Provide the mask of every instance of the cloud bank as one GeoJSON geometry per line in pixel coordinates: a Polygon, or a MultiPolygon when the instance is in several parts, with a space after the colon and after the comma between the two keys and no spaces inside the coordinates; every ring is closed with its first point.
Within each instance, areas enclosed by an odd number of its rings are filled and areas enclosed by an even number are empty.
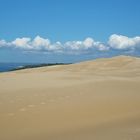
{"type": "Polygon", "coordinates": [[[0,48],[7,48],[20,49],[25,51],[38,52],[48,52],[65,53],[76,54],[89,53],[96,52],[94,51],[103,52],[112,50],[127,51],[133,51],[140,50],[140,36],[130,38],[126,36],[114,34],[112,35],[111,35],[106,43],[100,42],[101,41],[96,41],[92,38],[89,37],[82,41],[70,41],[63,43],[59,42],[51,43],[51,41],[49,39],[40,37],[41,36],[37,36],[33,39],[26,37],[21,38],[17,38],[14,40],[10,42],[8,42],[5,40],[0,40],[0,48]]]}
{"type": "Polygon", "coordinates": [[[133,49],[139,47],[140,47],[140,37],[136,36],[138,37],[129,38],[125,36],[119,35],[113,34],[115,35],[111,35],[108,42],[109,46],[115,49],[133,49]]]}

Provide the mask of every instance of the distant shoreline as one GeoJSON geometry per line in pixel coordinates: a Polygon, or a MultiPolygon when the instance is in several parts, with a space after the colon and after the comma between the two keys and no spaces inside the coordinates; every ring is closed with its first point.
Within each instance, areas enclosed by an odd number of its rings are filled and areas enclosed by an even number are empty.
{"type": "Polygon", "coordinates": [[[38,63],[34,64],[30,64],[26,63],[28,64],[23,63],[19,64],[21,63],[0,63],[0,73],[8,72],[13,71],[21,70],[26,69],[36,68],[49,66],[62,65],[67,65],[72,63],[44,63],[36,64],[38,63]]]}
{"type": "MultiPolygon", "coordinates": [[[[31,64],[23,66],[20,66],[7,71],[6,72],[14,71],[26,69],[36,68],[50,66],[63,65],[68,65],[72,63],[52,63],[44,64],[46,63],[42,64],[31,64]]],[[[3,72],[5,72],[4,70],[3,72]]]]}

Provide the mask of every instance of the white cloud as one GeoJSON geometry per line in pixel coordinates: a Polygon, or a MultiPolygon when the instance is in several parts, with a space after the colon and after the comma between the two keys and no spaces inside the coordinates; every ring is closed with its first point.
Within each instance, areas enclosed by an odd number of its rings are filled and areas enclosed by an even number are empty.
{"type": "Polygon", "coordinates": [[[81,50],[83,47],[82,41],[69,41],[64,44],[64,48],[68,50],[76,50],[74,51],[78,50],[81,50]]]}
{"type": "Polygon", "coordinates": [[[0,40],[0,47],[7,46],[7,44],[5,40],[0,40]]]}
{"type": "Polygon", "coordinates": [[[66,45],[64,45],[66,49],[76,51],[80,51],[95,50],[100,50],[101,51],[108,50],[108,46],[107,48],[103,43],[94,41],[94,39],[87,37],[89,38],[87,38],[83,41],[69,41],[64,44],[66,45]]]}
{"type": "Polygon", "coordinates": [[[111,35],[108,42],[109,46],[115,49],[130,49],[138,46],[139,44],[140,46],[140,37],[138,37],[130,38],[125,36],[119,35],[113,34],[115,35],[111,35]]]}
{"type": "Polygon", "coordinates": [[[83,41],[83,45],[87,48],[89,48],[94,46],[94,40],[91,38],[87,38],[83,41]]]}
{"type": "Polygon", "coordinates": [[[35,49],[39,49],[39,50],[43,48],[45,49],[49,49],[50,44],[50,40],[49,39],[45,39],[39,36],[36,36],[32,42],[33,43],[30,43],[33,48],[35,49]]]}
{"type": "Polygon", "coordinates": [[[55,43],[50,45],[48,50],[54,51],[61,52],[63,48],[63,44],[62,46],[61,41],[60,43],[59,41],[55,43]]]}
{"type": "Polygon", "coordinates": [[[11,46],[11,42],[7,42],[4,40],[0,40],[0,48],[5,47],[10,47],[11,46]]]}
{"type": "Polygon", "coordinates": [[[98,50],[101,51],[105,51],[109,50],[109,47],[108,47],[103,44],[99,44],[98,46],[98,50]]]}
{"type": "Polygon", "coordinates": [[[18,38],[11,42],[12,45],[18,48],[29,49],[30,49],[33,47],[29,45],[29,42],[32,40],[29,38],[18,38]]]}
{"type": "Polygon", "coordinates": [[[16,38],[14,41],[8,42],[4,40],[0,40],[0,47],[12,47],[18,49],[22,49],[26,51],[35,52],[33,51],[49,52],[53,52],[60,53],[58,52],[68,53],[72,54],[71,53],[75,54],[88,52],[90,53],[98,51],[100,51],[102,52],[111,50],[112,48],[115,49],[123,51],[124,50],[134,50],[139,47],[140,49],[140,37],[136,37],[130,38],[125,36],[113,34],[109,37],[109,41],[107,43],[103,43],[98,41],[96,41],[92,38],[89,37],[82,41],[69,41],[62,44],[62,43],[58,41],[59,42],[51,43],[51,41],[49,39],[43,38],[39,36],[37,36],[33,39],[26,37],[20,38],[16,38]]]}

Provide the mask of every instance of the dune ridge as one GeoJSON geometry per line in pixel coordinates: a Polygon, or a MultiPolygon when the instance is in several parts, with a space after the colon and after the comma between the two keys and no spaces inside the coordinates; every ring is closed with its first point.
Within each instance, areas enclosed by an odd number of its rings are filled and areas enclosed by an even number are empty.
{"type": "Polygon", "coordinates": [[[0,73],[0,139],[3,140],[39,140],[37,139],[46,140],[99,140],[140,140],[140,58],[125,56],[118,56],[111,58],[105,58],[73,64],[67,65],[37,68],[33,69],[28,69],[4,73],[0,73]]]}

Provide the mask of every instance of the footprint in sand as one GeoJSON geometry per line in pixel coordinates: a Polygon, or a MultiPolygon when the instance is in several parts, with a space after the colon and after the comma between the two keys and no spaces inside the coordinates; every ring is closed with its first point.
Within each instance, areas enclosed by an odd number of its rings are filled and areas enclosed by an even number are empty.
{"type": "Polygon", "coordinates": [[[46,94],[42,94],[42,97],[48,96],[46,94]]]}
{"type": "Polygon", "coordinates": [[[47,104],[44,102],[39,103],[42,105],[43,105],[47,104]]]}
{"type": "Polygon", "coordinates": [[[49,102],[55,102],[55,100],[54,99],[50,99],[49,102]]]}
{"type": "Polygon", "coordinates": [[[20,98],[17,99],[18,101],[22,101],[22,99],[20,98]]]}
{"type": "Polygon", "coordinates": [[[62,100],[64,99],[64,97],[60,97],[57,99],[62,100]]]}
{"type": "Polygon", "coordinates": [[[16,114],[12,113],[8,113],[8,116],[14,116],[16,114]]]}
{"type": "Polygon", "coordinates": [[[22,112],[26,111],[26,108],[22,108],[20,109],[18,110],[22,112]]]}
{"type": "Polygon", "coordinates": [[[14,100],[11,100],[10,103],[14,103],[14,100]]]}
{"type": "Polygon", "coordinates": [[[40,96],[38,94],[34,94],[35,98],[36,97],[40,96]]]}
{"type": "Polygon", "coordinates": [[[36,106],[34,105],[30,104],[32,105],[28,105],[28,107],[32,108],[36,106]]]}
{"type": "Polygon", "coordinates": [[[136,132],[140,132],[140,128],[138,128],[137,127],[136,132]]]}
{"type": "Polygon", "coordinates": [[[65,96],[66,99],[67,97],[67,99],[71,97],[69,96],[65,96]]]}
{"type": "Polygon", "coordinates": [[[138,129],[134,129],[133,131],[130,132],[133,134],[140,133],[140,128],[136,128],[138,129]]]}

